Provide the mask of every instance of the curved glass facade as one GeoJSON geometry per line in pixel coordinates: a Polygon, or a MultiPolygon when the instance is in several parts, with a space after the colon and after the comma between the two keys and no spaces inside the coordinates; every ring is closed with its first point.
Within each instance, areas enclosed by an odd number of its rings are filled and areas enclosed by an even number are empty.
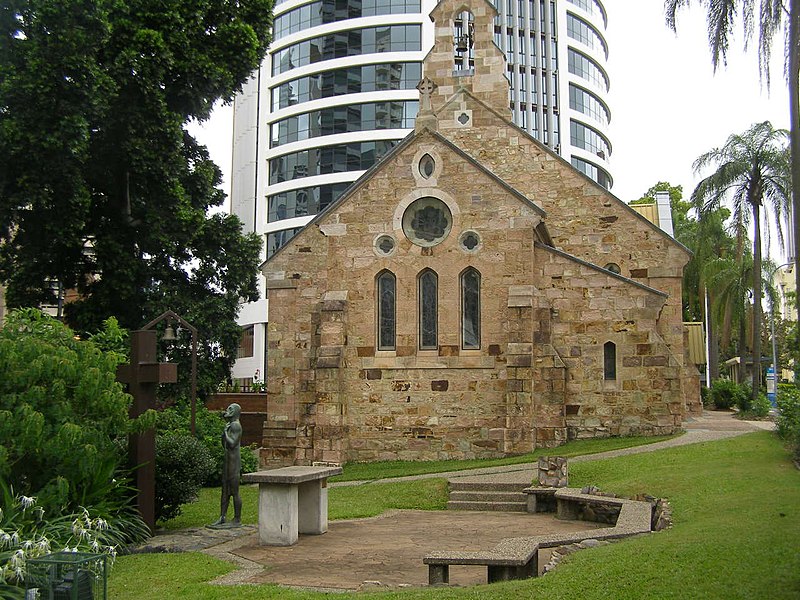
{"type": "Polygon", "coordinates": [[[568,69],[569,73],[580,77],[602,89],[608,91],[610,87],[608,77],[595,61],[574,49],[568,48],[568,69]]]}
{"type": "Polygon", "coordinates": [[[568,12],[567,17],[567,33],[569,37],[586,45],[591,48],[601,50],[607,57],[608,53],[606,42],[597,30],[591,25],[582,19],[568,12]]]}
{"type": "Polygon", "coordinates": [[[268,196],[268,222],[275,222],[296,217],[314,215],[323,210],[340,197],[350,184],[346,182],[294,189],[268,196]]]}
{"type": "Polygon", "coordinates": [[[321,25],[356,18],[381,15],[413,13],[420,13],[420,0],[363,0],[359,2],[354,2],[347,0],[339,0],[332,2],[328,0],[319,0],[298,7],[282,14],[274,19],[273,30],[273,39],[276,41],[288,35],[321,25]]]}
{"type": "Polygon", "coordinates": [[[577,157],[573,156],[570,163],[578,170],[607,188],[611,186],[611,177],[605,170],[590,162],[584,160],[577,157]]]}
{"type": "Polygon", "coordinates": [[[610,121],[610,115],[606,106],[593,94],[573,84],[569,84],[569,104],[570,108],[593,118],[603,125],[608,125],[610,121]]]}
{"type": "Polygon", "coordinates": [[[377,140],[379,141],[359,142],[319,147],[275,157],[270,160],[270,185],[306,177],[336,173],[365,170],[371,167],[392,149],[397,144],[397,140],[377,140]]]}
{"type": "Polygon", "coordinates": [[[277,51],[272,56],[273,63],[272,72],[273,76],[287,72],[295,68],[333,59],[375,53],[414,51],[421,51],[421,30],[419,25],[392,25],[354,29],[333,33],[302,41],[277,51]]]}
{"type": "Polygon", "coordinates": [[[603,20],[605,26],[607,23],[607,16],[604,7],[596,0],[566,0],[570,3],[581,8],[590,14],[600,16],[603,20]]]}
{"type": "Polygon", "coordinates": [[[300,114],[278,121],[271,126],[271,146],[275,147],[289,143],[323,136],[372,130],[389,129],[412,128],[419,106],[419,101],[390,101],[337,106],[300,114]]]}
{"type": "Polygon", "coordinates": [[[606,158],[610,156],[611,150],[610,144],[604,136],[594,129],[579,122],[573,120],[570,124],[570,130],[571,144],[576,147],[580,148],[597,155],[602,158],[606,158]]]}
{"type": "Polygon", "coordinates": [[[277,86],[271,90],[273,111],[317,99],[339,96],[345,94],[390,90],[414,89],[421,79],[421,64],[417,62],[406,62],[404,63],[382,63],[331,70],[292,80],[277,86]]]}

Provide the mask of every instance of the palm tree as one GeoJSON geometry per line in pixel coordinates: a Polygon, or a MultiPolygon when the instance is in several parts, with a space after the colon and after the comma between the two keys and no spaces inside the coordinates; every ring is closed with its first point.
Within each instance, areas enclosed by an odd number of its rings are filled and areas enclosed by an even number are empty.
{"type": "MultiPolygon", "coordinates": [[[[699,182],[692,195],[692,200],[701,214],[717,209],[725,202],[730,200],[733,221],[742,240],[747,226],[752,225],[754,230],[753,243],[753,321],[751,331],[761,332],[762,264],[761,208],[765,200],[774,213],[776,223],[782,243],[782,218],[786,219],[790,197],[790,165],[785,144],[787,131],[775,128],[767,121],[754,125],[744,133],[731,135],[722,147],[714,149],[698,157],[693,166],[698,173],[713,165],[717,168],[713,173],[699,182]]],[[[753,399],[759,392],[761,347],[760,336],[756,333],[753,337],[753,399]]]]}
{"type": "MultiPolygon", "coordinates": [[[[707,9],[708,39],[715,71],[721,62],[724,66],[737,14],[740,9],[744,28],[746,49],[755,31],[756,13],[758,17],[758,38],[759,74],[769,87],[770,80],[769,66],[773,39],[781,29],[785,34],[785,72],[789,89],[789,98],[792,210],[793,218],[792,227],[795,246],[800,245],[800,0],[761,0],[758,13],[755,0],[696,0],[707,9]]],[[[676,31],[676,15],[679,10],[692,4],[692,0],[665,0],[666,21],[671,30],[676,31]]],[[[800,251],[795,251],[795,267],[796,289],[800,290],[800,251]]],[[[796,306],[800,315],[800,293],[796,299],[796,306]]]]}
{"type": "MultiPolygon", "coordinates": [[[[749,299],[752,293],[753,261],[750,253],[746,252],[743,258],[722,257],[711,260],[704,265],[702,272],[705,283],[712,292],[711,313],[713,322],[721,324],[721,344],[724,350],[730,347],[733,328],[737,329],[736,353],[740,358],[747,355],[746,323],[748,314],[753,314],[749,309],[749,299]]],[[[744,362],[737,373],[737,383],[742,383],[744,374],[744,362]]]]}

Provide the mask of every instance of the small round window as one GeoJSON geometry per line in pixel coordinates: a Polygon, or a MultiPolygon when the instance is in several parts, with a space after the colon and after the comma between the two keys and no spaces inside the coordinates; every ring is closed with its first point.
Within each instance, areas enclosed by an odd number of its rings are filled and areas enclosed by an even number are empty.
{"type": "Polygon", "coordinates": [[[607,263],[604,268],[609,271],[610,271],[615,274],[620,274],[621,270],[619,266],[615,263],[607,263]]]}
{"type": "Polygon", "coordinates": [[[442,242],[450,232],[452,225],[452,215],[446,204],[437,198],[429,197],[423,197],[411,203],[403,215],[402,226],[404,233],[409,240],[416,245],[424,247],[432,247],[442,242]]]}
{"type": "Polygon", "coordinates": [[[376,239],[375,243],[375,247],[376,251],[379,255],[388,256],[392,254],[396,247],[396,243],[393,237],[388,235],[381,235],[376,239]]]}
{"type": "Polygon", "coordinates": [[[471,252],[477,250],[480,244],[480,237],[476,232],[472,231],[466,231],[461,235],[460,240],[460,244],[463,250],[471,252]]]}
{"type": "Polygon", "coordinates": [[[435,162],[430,154],[425,154],[421,159],[419,163],[419,171],[423,178],[428,179],[433,175],[435,168],[435,162]]]}

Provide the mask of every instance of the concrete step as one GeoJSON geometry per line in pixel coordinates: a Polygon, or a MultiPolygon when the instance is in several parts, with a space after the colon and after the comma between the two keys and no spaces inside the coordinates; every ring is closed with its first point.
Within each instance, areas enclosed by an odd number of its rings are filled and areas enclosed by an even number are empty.
{"type": "Polygon", "coordinates": [[[527,502],[526,495],[518,492],[492,491],[451,491],[449,495],[449,501],[484,502],[527,502]]]}
{"type": "Polygon", "coordinates": [[[447,506],[448,510],[492,511],[511,512],[527,512],[527,502],[481,502],[459,501],[448,501],[447,506]]]}

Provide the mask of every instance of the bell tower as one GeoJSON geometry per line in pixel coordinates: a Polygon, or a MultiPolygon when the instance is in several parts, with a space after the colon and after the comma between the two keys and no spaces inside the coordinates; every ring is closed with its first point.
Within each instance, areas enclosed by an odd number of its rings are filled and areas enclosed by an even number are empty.
{"type": "MultiPolygon", "coordinates": [[[[435,39],[433,47],[423,61],[423,77],[432,81],[436,87],[431,96],[431,108],[442,120],[449,117],[438,112],[460,89],[464,89],[511,122],[512,117],[509,105],[510,82],[506,76],[506,58],[494,42],[494,22],[497,12],[488,0],[441,0],[429,15],[434,22],[435,39]]],[[[461,121],[468,117],[461,115],[461,121]]]]}

